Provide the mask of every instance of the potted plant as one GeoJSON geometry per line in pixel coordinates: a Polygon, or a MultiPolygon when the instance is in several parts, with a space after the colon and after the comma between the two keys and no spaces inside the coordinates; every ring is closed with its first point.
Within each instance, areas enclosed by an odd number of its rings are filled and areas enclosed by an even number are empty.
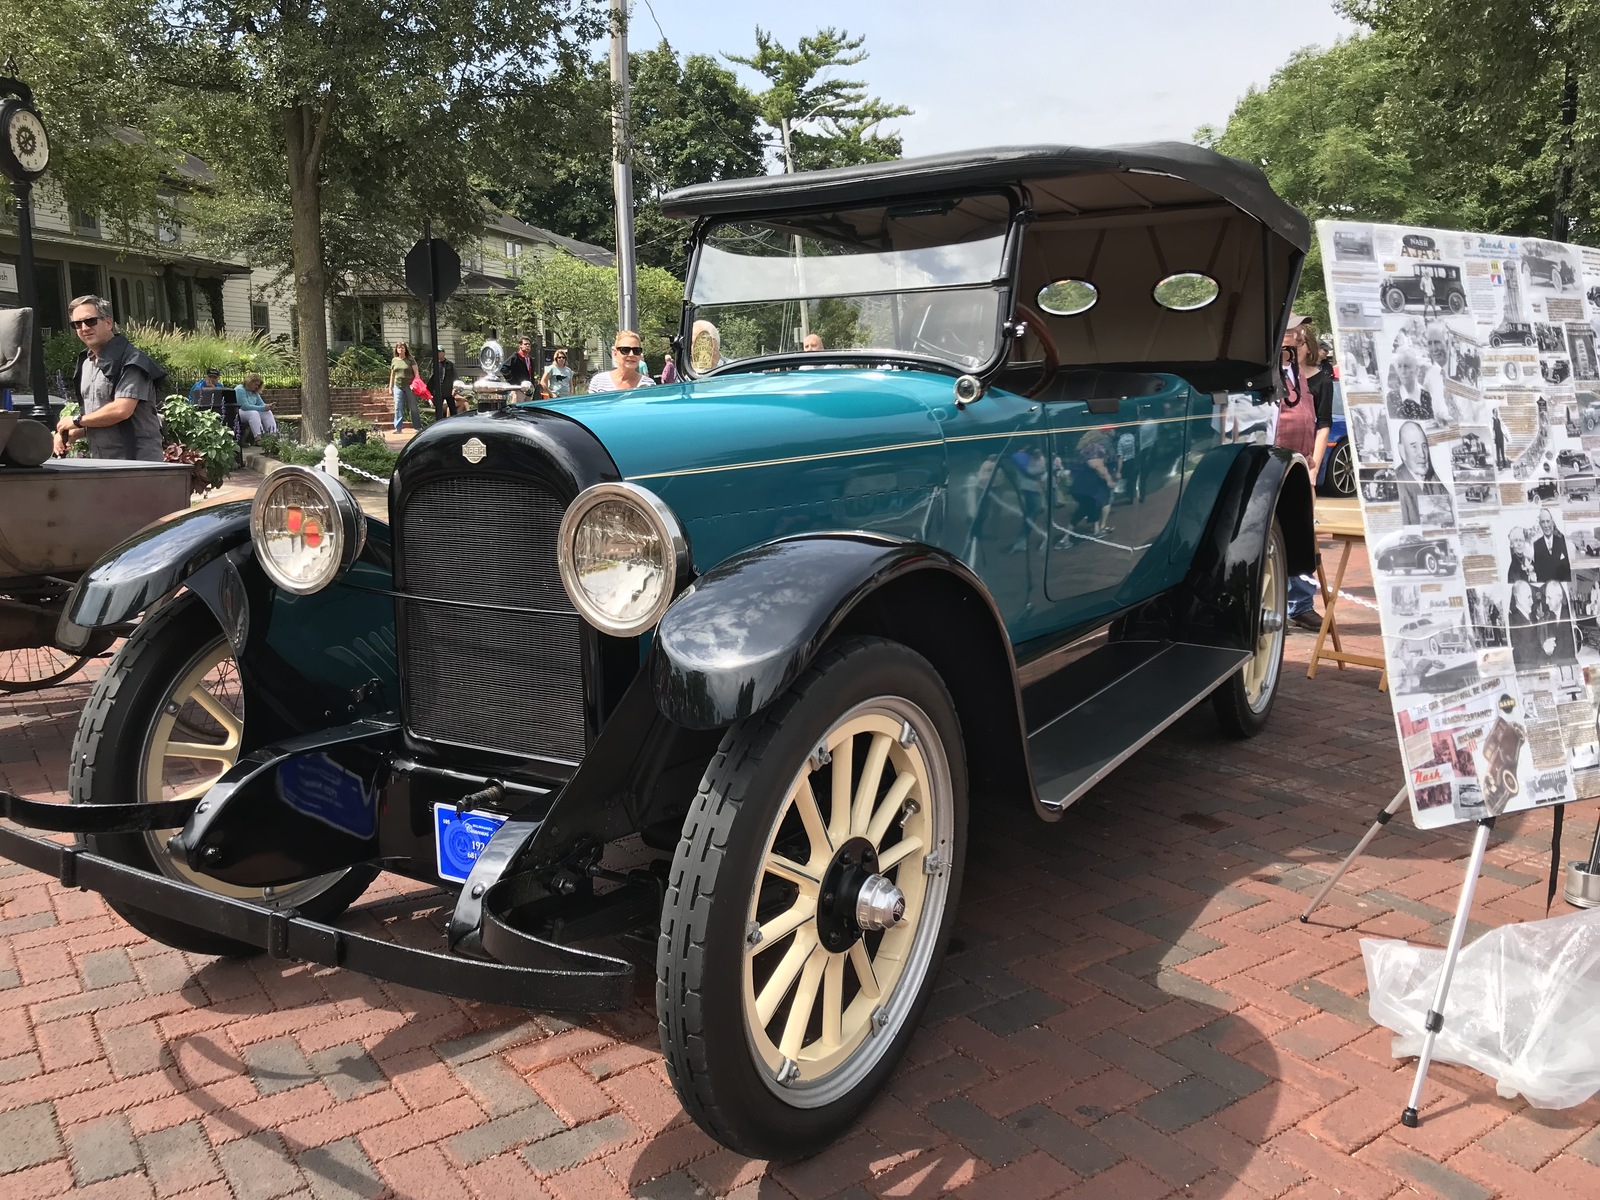
{"type": "Polygon", "coordinates": [[[332,427],[338,438],[338,443],[342,447],[365,444],[373,427],[370,421],[361,416],[340,414],[335,416],[332,421],[332,427]]]}

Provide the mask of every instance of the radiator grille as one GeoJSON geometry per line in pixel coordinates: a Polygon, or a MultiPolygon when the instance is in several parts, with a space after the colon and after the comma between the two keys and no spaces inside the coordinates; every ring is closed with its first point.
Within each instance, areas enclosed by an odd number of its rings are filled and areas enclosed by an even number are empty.
{"type": "Polygon", "coordinates": [[[560,582],[555,554],[563,506],[561,499],[537,482],[464,476],[426,482],[407,496],[399,527],[399,559],[405,592],[420,599],[402,600],[405,631],[403,645],[405,725],[418,738],[576,761],[585,752],[583,626],[560,582]],[[544,613],[491,612],[439,601],[462,601],[546,609],[544,613]]]}

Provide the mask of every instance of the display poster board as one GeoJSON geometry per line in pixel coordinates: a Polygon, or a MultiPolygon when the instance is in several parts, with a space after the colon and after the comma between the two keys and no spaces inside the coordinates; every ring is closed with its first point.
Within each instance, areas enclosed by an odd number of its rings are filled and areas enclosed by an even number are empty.
{"type": "Polygon", "coordinates": [[[1426,828],[1600,795],[1600,737],[1597,733],[1596,685],[1600,685],[1600,330],[1600,251],[1542,240],[1389,225],[1318,222],[1328,298],[1405,774],[1416,824],[1426,828]]]}

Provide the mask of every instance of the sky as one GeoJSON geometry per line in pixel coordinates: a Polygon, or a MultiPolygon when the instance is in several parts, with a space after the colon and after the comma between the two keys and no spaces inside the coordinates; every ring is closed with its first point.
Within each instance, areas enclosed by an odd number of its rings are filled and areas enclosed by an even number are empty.
{"type": "MultiPolygon", "coordinates": [[[[813,0],[809,5],[748,4],[721,0],[635,0],[629,48],[643,49],[666,37],[680,53],[752,53],[757,23],[791,48],[800,38],[828,25],[864,37],[870,57],[846,76],[866,80],[871,94],[916,110],[896,123],[907,156],[1007,144],[1054,142],[1092,146],[1134,141],[1188,140],[1200,124],[1223,125],[1235,103],[1251,85],[1263,85],[1292,52],[1307,45],[1326,45],[1353,31],[1327,0],[910,0],[813,0]]],[[[758,82],[753,72],[737,67],[747,85],[758,82]]]]}

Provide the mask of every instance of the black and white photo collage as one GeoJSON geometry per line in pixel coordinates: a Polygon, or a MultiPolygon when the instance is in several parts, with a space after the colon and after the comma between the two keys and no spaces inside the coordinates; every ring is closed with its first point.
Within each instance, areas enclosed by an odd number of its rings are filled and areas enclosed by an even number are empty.
{"type": "Polygon", "coordinates": [[[1600,487],[1600,250],[1534,239],[1383,225],[1318,222],[1328,299],[1399,735],[1417,824],[1425,828],[1600,794],[1600,487]]]}

